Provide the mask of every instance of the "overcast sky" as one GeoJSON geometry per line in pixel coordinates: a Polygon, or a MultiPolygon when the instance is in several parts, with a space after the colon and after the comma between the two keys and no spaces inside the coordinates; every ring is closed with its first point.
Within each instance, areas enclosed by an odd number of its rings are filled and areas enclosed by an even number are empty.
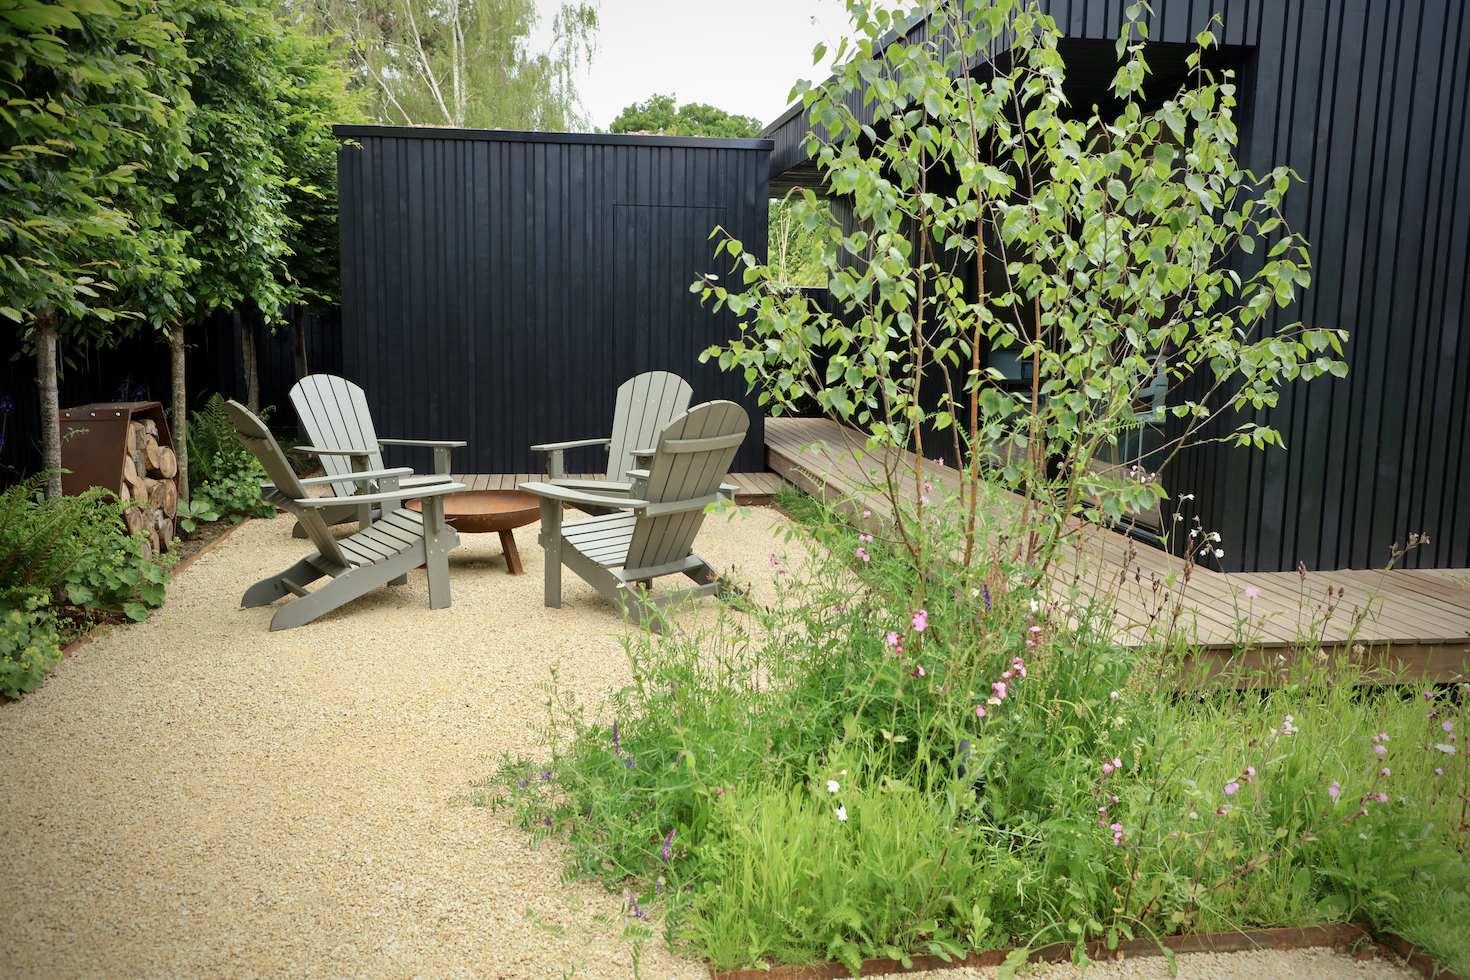
{"type": "MultiPolygon", "coordinates": [[[[675,94],[680,105],[691,102],[710,104],[733,114],[752,116],[768,125],[788,107],[787,95],[797,78],[825,80],[830,62],[814,68],[811,49],[824,40],[833,49],[843,33],[847,15],[840,0],[600,0],[599,50],[591,66],[579,79],[578,91],[594,125],[606,129],[623,108],[656,94],[675,94]]],[[[546,38],[559,0],[538,0],[546,38]]]]}

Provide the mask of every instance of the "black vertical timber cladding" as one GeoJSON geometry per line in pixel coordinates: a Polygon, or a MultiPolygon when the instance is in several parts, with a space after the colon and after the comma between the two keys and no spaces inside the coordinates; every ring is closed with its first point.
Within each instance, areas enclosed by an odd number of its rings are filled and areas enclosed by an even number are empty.
{"type": "MultiPolygon", "coordinates": [[[[1296,322],[1349,330],[1347,378],[1287,384],[1276,408],[1239,418],[1221,410],[1206,434],[1223,436],[1248,417],[1279,429],[1288,447],[1260,451],[1210,444],[1183,452],[1164,475],[1165,486],[1210,530],[1220,532],[1227,570],[1274,570],[1378,567],[1414,532],[1429,533],[1431,541],[1400,560],[1410,567],[1463,568],[1470,564],[1470,307],[1466,284],[1470,258],[1470,7],[1457,0],[1155,0],[1148,18],[1150,39],[1187,42],[1218,14],[1217,38],[1246,49],[1236,113],[1242,161],[1257,174],[1287,166],[1301,178],[1286,195],[1285,217],[1311,244],[1313,283],[1291,307],[1272,312],[1272,330],[1296,322]]],[[[1115,39],[1129,0],[1052,0],[1040,4],[1069,39],[1115,39]]],[[[806,121],[795,107],[766,130],[776,146],[771,176],[805,164],[806,121]]],[[[1236,267],[1246,275],[1259,267],[1242,260],[1236,267]]]]}
{"type": "MultiPolygon", "coordinates": [[[[736,320],[727,312],[711,313],[688,288],[702,272],[734,283],[728,256],[715,259],[710,234],[718,225],[765,257],[770,141],[667,138],[338,126],[344,374],[364,387],[381,436],[467,440],[451,463],[457,472],[501,473],[538,472],[545,463],[532,444],[597,436],[607,433],[617,385],[647,370],[670,370],[690,380],[696,402],[725,397],[745,405],[753,420],[750,432],[733,465],[738,472],[764,470],[762,416],[742,377],[699,362],[700,352],[738,334],[736,320]]],[[[580,450],[567,459],[569,470],[601,471],[606,462],[600,451],[580,450]]],[[[429,454],[392,451],[388,462],[427,468],[429,454]]]]}

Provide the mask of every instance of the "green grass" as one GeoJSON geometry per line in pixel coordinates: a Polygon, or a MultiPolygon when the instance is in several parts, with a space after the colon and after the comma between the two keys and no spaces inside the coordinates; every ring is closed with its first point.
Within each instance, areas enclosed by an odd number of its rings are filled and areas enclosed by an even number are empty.
{"type": "MultiPolygon", "coordinates": [[[[1087,624],[1108,622],[1098,609],[1050,609],[1000,551],[985,548],[972,570],[934,561],[922,576],[898,542],[862,539],[813,500],[784,494],[777,501],[824,544],[810,569],[778,556],[777,603],[729,613],[699,635],[637,636],[628,645],[635,680],[595,719],[554,682],[548,687],[547,766],[510,758],[482,788],[484,802],[511,807],[528,831],[565,839],[568,870],[664,911],[665,937],[728,967],[934,952],[1368,919],[1411,938],[1453,968],[1465,972],[1466,830],[1462,819],[1470,784],[1456,737],[1467,723],[1463,692],[1416,687],[1355,687],[1350,673],[1328,672],[1312,658],[1275,690],[1175,692],[1169,655],[1119,647],[1087,624]]],[[[931,508],[922,553],[949,555],[959,541],[962,514],[931,508]]]]}

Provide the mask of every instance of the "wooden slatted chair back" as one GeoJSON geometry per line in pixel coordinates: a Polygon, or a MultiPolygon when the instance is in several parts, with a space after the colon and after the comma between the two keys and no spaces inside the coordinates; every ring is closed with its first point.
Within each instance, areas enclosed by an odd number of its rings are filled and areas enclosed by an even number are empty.
{"type": "MultiPolygon", "coordinates": [[[[226,407],[242,442],[256,457],[277,489],[293,499],[303,499],[309,496],[271,433],[261,420],[243,405],[233,400],[227,400],[226,407]]],[[[320,515],[311,509],[299,509],[298,520],[323,557],[345,568],[348,562],[320,515]]]]}
{"type": "MultiPolygon", "coordinates": [[[[666,425],[657,439],[656,454],[650,466],[646,490],[641,496],[651,503],[683,501],[717,494],[750,424],[745,409],[730,401],[719,400],[700,404],[666,425]]],[[[703,519],[702,509],[661,516],[640,518],[636,523],[624,567],[631,568],[651,568],[688,557],[703,519]]]]}
{"type": "Polygon", "coordinates": [[[617,390],[606,477],[609,481],[622,482],[627,480],[626,471],[635,465],[633,453],[637,450],[654,448],[660,430],[670,421],[687,410],[692,396],[692,387],[680,377],[669,372],[655,371],[638,375],[623,383],[617,390]]]}
{"type": "MultiPolygon", "coordinates": [[[[369,453],[367,470],[380,470],[384,467],[371,415],[363,388],[341,377],[325,374],[313,374],[303,378],[291,389],[290,396],[310,445],[322,448],[359,449],[369,453]]],[[[324,455],[319,458],[326,474],[333,477],[350,475],[352,469],[350,456],[324,455]]],[[[339,497],[351,496],[356,490],[352,481],[331,484],[334,494],[339,497]]]]}

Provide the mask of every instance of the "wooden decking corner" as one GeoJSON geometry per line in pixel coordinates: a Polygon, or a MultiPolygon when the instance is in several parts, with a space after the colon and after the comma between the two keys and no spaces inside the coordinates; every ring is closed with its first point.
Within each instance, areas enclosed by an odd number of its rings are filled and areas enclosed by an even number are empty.
{"type": "MultiPolygon", "coordinates": [[[[1259,675],[1287,667],[1304,652],[1361,665],[1376,680],[1455,682],[1470,679],[1470,589],[1465,586],[1465,570],[1335,570],[1311,572],[1223,573],[1197,564],[1183,583],[1184,560],[1109,529],[1088,525],[1052,575],[1052,592],[1064,595],[1074,588],[1112,604],[1114,633],[1125,643],[1142,646],[1158,636],[1162,625],[1172,619],[1178,635],[1200,649],[1201,667],[1212,676],[1231,671],[1259,675]]],[[[862,435],[824,418],[772,418],[765,421],[767,468],[811,494],[848,509],[848,518],[875,527],[892,523],[891,503],[873,488],[882,484],[885,455],[853,454],[866,446],[862,435]]],[[[960,494],[965,480],[961,471],[931,462],[926,468],[927,479],[947,495],[960,494]]],[[[913,454],[905,451],[895,465],[912,468],[913,454]]],[[[904,488],[910,503],[921,490],[904,488]]]]}

